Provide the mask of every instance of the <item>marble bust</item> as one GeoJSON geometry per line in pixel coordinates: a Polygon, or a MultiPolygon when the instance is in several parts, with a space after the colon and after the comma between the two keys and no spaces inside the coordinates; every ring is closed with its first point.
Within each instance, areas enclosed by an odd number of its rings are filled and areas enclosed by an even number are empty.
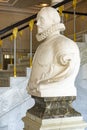
{"type": "Polygon", "coordinates": [[[28,84],[27,89],[29,93],[30,94],[34,96],[43,97],[49,97],[68,96],[76,96],[76,89],[74,83],[74,82],[79,70],[80,62],[79,50],[78,47],[75,42],[61,34],[60,32],[66,29],[63,23],[61,23],[61,20],[57,10],[51,7],[45,7],[41,9],[37,15],[37,32],[36,36],[38,41],[42,41],[42,42],[37,49],[33,59],[33,63],[30,78],[28,84]]]}

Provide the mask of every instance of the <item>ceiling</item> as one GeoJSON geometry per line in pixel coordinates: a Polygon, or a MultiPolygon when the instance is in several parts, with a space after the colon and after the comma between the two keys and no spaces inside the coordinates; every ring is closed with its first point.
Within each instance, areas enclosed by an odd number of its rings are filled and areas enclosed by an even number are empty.
{"type": "MultiPolygon", "coordinates": [[[[0,8],[3,7],[3,9],[8,8],[9,11],[9,7],[12,9],[21,9],[29,11],[30,9],[30,12],[28,13],[34,12],[32,11],[37,10],[38,11],[42,6],[42,4],[52,5],[52,2],[53,1],[54,1],[55,4],[56,3],[58,3],[60,1],[60,2],[64,0],[53,0],[52,0],[51,2],[51,0],[0,0],[0,8]],[[55,1],[58,1],[56,2],[55,1]]],[[[66,8],[67,9],[71,7],[72,5],[72,1],[70,2],[65,6],[66,8]]],[[[77,5],[81,2],[85,1],[87,0],[77,0],[77,5]]],[[[66,1],[68,0],[65,0],[66,1]]]]}
{"type": "Polygon", "coordinates": [[[38,9],[43,5],[41,4],[45,4],[45,3],[49,5],[51,4],[51,0],[0,0],[0,8],[4,7],[3,8],[4,11],[4,9],[7,10],[13,10],[11,11],[15,10],[13,11],[18,11],[22,9],[23,11],[31,14],[34,12],[38,11],[38,9]]]}
{"type": "Polygon", "coordinates": [[[19,8],[20,7],[24,8],[28,6],[32,6],[43,3],[48,3],[49,5],[50,1],[51,0],[37,0],[39,1],[35,0],[30,0],[32,1],[28,0],[0,0],[0,4],[3,5],[14,6],[19,8]]]}
{"type": "MultiPolygon", "coordinates": [[[[26,14],[26,18],[28,16],[30,16],[38,12],[44,5],[45,4],[47,4],[47,6],[51,6],[52,4],[52,3],[51,0],[0,0],[0,12],[3,13],[9,13],[7,12],[12,13],[18,13],[16,14],[20,13],[20,15],[22,14],[26,14]]],[[[87,1],[86,3],[87,0],[81,0],[77,0],[77,8],[76,11],[81,12],[87,12],[85,8],[83,8],[83,5],[81,8],[81,4],[85,2],[87,5],[87,1]],[[80,8],[78,8],[79,4],[80,6],[80,8]]],[[[66,10],[73,11],[72,2],[73,0],[67,4],[64,5],[64,10],[66,10]]],[[[58,1],[64,1],[62,0],[52,0],[52,1],[56,1],[60,2],[58,1]]],[[[66,1],[68,0],[64,0],[66,1]]]]}
{"type": "Polygon", "coordinates": [[[34,14],[35,14],[39,11],[43,4],[51,5],[49,4],[51,4],[51,1],[49,0],[0,0],[0,24],[1,22],[0,26],[0,30],[6,27],[7,26],[11,25],[21,20],[33,15],[34,14]]]}

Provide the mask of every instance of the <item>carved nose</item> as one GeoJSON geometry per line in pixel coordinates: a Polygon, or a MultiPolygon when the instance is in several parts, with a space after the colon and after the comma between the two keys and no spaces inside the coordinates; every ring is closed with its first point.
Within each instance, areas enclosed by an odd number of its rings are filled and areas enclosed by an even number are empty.
{"type": "Polygon", "coordinates": [[[38,22],[36,24],[38,27],[38,22]]]}
{"type": "Polygon", "coordinates": [[[38,20],[36,24],[37,26],[41,24],[40,23],[38,20]]]}

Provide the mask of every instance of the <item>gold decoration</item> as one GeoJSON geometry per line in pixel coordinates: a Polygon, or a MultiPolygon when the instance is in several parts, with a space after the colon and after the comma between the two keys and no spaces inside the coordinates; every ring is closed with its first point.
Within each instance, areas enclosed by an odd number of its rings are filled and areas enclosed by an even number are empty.
{"type": "Polygon", "coordinates": [[[33,30],[34,20],[31,20],[29,23],[30,31],[32,31],[33,30]]]}
{"type": "Polygon", "coordinates": [[[17,38],[18,28],[14,28],[13,31],[13,35],[15,40],[17,38]]]}
{"type": "Polygon", "coordinates": [[[74,40],[76,43],[76,33],[74,33],[74,40]]]}
{"type": "Polygon", "coordinates": [[[30,67],[32,67],[32,58],[30,56],[30,67]]]}
{"type": "Polygon", "coordinates": [[[0,38],[0,47],[1,47],[3,42],[2,41],[0,38]]]}
{"type": "Polygon", "coordinates": [[[70,17],[69,16],[66,12],[65,16],[66,20],[70,17]]]}
{"type": "Polygon", "coordinates": [[[62,15],[62,11],[64,10],[64,6],[60,6],[58,9],[60,14],[61,17],[62,15]]]}
{"type": "Polygon", "coordinates": [[[16,67],[14,67],[14,77],[16,77],[16,67]]]}
{"type": "Polygon", "coordinates": [[[76,8],[77,0],[73,0],[73,8],[75,9],[76,8]]]}
{"type": "Polygon", "coordinates": [[[21,38],[23,34],[23,30],[21,30],[20,33],[19,31],[21,38]]]}
{"type": "Polygon", "coordinates": [[[10,41],[13,41],[13,35],[10,36],[10,41]]]}

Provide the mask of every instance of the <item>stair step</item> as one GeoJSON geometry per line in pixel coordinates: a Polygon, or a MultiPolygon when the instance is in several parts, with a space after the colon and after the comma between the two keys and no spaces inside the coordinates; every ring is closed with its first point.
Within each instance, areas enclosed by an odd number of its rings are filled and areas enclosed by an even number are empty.
{"type": "Polygon", "coordinates": [[[1,78],[0,76],[0,87],[9,87],[10,85],[10,78],[9,77],[7,78],[1,78]]]}
{"type": "MultiPolygon", "coordinates": [[[[0,75],[1,79],[3,77],[13,77],[14,76],[14,72],[10,70],[0,70],[0,75]]],[[[18,70],[16,73],[18,77],[19,75],[21,77],[22,76],[26,76],[26,70],[20,70],[22,71],[18,70]]]]}

